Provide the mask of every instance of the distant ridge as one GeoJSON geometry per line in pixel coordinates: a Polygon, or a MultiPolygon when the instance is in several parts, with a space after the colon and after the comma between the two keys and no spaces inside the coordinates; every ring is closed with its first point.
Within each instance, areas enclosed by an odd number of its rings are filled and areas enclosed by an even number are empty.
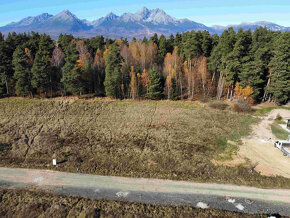
{"type": "Polygon", "coordinates": [[[274,23],[263,21],[251,23],[242,23],[238,25],[219,26],[217,25],[210,27],[204,25],[187,19],[177,19],[167,14],[159,8],[151,10],[145,7],[135,13],[125,13],[120,16],[118,16],[111,12],[106,16],[93,21],[82,20],[68,10],[65,10],[55,15],[44,13],[34,17],[30,16],[23,19],[18,22],[13,22],[5,26],[0,27],[0,31],[5,34],[15,31],[16,32],[29,32],[33,31],[37,32],[50,34],[54,39],[61,33],[72,34],[76,36],[89,38],[98,35],[103,35],[106,37],[116,38],[125,37],[130,38],[134,37],[139,38],[152,36],[154,33],[167,35],[181,33],[187,31],[191,31],[206,30],[213,34],[214,33],[221,34],[226,28],[233,27],[236,32],[240,28],[253,31],[262,26],[274,31],[290,31],[290,28],[281,26],[274,23]]]}

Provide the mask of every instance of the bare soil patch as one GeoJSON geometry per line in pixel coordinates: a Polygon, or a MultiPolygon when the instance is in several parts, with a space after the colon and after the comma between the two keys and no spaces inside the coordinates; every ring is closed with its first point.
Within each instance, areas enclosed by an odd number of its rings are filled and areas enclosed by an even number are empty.
{"type": "Polygon", "coordinates": [[[274,147],[274,143],[277,139],[271,130],[271,125],[274,121],[278,114],[284,118],[290,117],[290,111],[283,109],[274,109],[257,124],[252,127],[253,131],[251,135],[243,138],[241,147],[239,145],[239,151],[237,155],[230,161],[223,164],[231,166],[236,166],[242,164],[247,164],[263,175],[270,176],[282,176],[290,179],[290,157],[285,157],[281,151],[274,147]]]}

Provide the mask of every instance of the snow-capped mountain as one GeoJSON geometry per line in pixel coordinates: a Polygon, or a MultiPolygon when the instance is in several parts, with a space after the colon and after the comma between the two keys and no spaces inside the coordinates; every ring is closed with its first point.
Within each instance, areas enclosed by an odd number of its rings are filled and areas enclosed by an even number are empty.
{"type": "Polygon", "coordinates": [[[20,27],[24,27],[28,26],[37,25],[41,24],[50,18],[54,16],[47,13],[44,13],[34,17],[30,16],[23,19],[18,22],[13,22],[5,26],[8,28],[20,27]]]}
{"type": "Polygon", "coordinates": [[[261,27],[265,27],[270,30],[275,31],[280,31],[284,32],[286,31],[290,31],[290,28],[288,27],[281,26],[277,24],[269,22],[263,21],[257,21],[259,22],[255,22],[251,23],[252,22],[243,23],[236,25],[218,26],[219,25],[212,26],[213,29],[220,32],[225,31],[223,30],[230,28],[228,27],[233,27],[234,30],[237,31],[241,28],[244,30],[249,30],[253,31],[258,28],[261,27]]]}
{"type": "Polygon", "coordinates": [[[75,15],[68,10],[64,10],[58,14],[49,18],[38,27],[43,31],[71,32],[78,32],[85,31],[91,28],[91,27],[81,20],[75,15]]]}
{"type": "Polygon", "coordinates": [[[170,16],[160,9],[155,9],[151,10],[145,7],[135,13],[125,13],[120,16],[110,13],[106,16],[92,21],[82,20],[68,10],[65,10],[55,15],[54,16],[46,13],[33,17],[28,17],[23,19],[18,22],[14,22],[0,28],[0,31],[5,34],[9,32],[28,32],[32,31],[50,34],[54,39],[61,33],[67,33],[82,37],[92,37],[98,35],[103,35],[106,37],[118,38],[123,37],[131,38],[133,37],[140,38],[145,36],[149,37],[155,33],[159,34],[163,34],[167,36],[171,34],[180,33],[187,31],[207,30],[211,33],[217,33],[219,34],[229,27],[233,27],[237,31],[240,27],[245,30],[249,29],[252,31],[262,26],[274,31],[289,31],[290,27],[285,27],[269,22],[243,23],[238,25],[218,26],[208,27],[200,23],[197,23],[188,19],[178,19],[170,16]]]}

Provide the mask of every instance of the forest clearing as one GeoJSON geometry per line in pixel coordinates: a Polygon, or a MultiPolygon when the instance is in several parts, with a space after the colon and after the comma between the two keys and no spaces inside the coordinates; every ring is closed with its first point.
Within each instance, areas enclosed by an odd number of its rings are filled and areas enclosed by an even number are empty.
{"type": "Polygon", "coordinates": [[[96,98],[88,100],[76,100],[76,98],[36,99],[6,98],[0,100],[0,128],[1,157],[0,166],[5,167],[16,167],[50,169],[62,171],[116,176],[152,178],[195,181],[202,182],[228,183],[240,185],[247,185],[266,188],[289,188],[289,179],[279,176],[264,176],[255,171],[255,167],[250,160],[233,167],[213,163],[214,159],[230,160],[238,152],[238,148],[232,149],[231,142],[240,145],[242,137],[249,135],[251,130],[250,125],[255,123],[260,119],[254,116],[235,112],[229,107],[225,110],[214,109],[205,104],[199,104],[188,101],[151,101],[113,100],[102,98],[96,98]],[[57,166],[52,166],[53,158],[57,159],[57,166]],[[226,152],[227,156],[223,157],[226,152]]]}

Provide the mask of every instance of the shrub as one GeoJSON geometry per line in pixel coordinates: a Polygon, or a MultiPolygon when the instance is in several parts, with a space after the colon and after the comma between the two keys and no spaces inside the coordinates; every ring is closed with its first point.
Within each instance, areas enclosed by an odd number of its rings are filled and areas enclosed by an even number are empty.
{"type": "Polygon", "coordinates": [[[283,119],[280,114],[277,114],[276,118],[275,119],[275,120],[279,121],[283,121],[281,120],[283,119]]]}
{"type": "Polygon", "coordinates": [[[209,107],[216,109],[223,110],[224,110],[229,106],[227,104],[221,101],[213,101],[209,103],[209,107]]]}
{"type": "Polygon", "coordinates": [[[235,103],[233,108],[235,112],[238,112],[247,113],[251,112],[251,108],[250,104],[246,101],[241,99],[238,99],[236,103],[235,103]]]}

